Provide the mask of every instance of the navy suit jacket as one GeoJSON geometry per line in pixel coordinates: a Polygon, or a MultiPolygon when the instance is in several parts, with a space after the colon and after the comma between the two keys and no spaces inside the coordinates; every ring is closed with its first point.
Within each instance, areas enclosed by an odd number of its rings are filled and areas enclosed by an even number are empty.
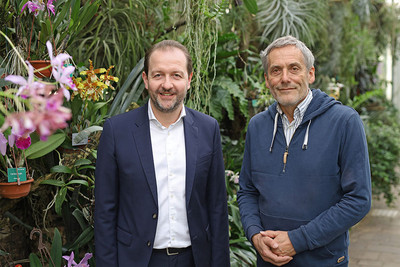
{"type": "MultiPolygon", "coordinates": [[[[158,213],[158,203],[155,172],[153,161],[148,113],[148,103],[138,109],[106,119],[98,149],[98,156],[96,166],[95,197],[95,231],[96,267],[137,266],[148,266],[152,251],[156,229],[158,213]]],[[[186,107],[186,115],[183,119],[186,151],[186,203],[188,223],[195,265],[200,267],[211,266],[229,266],[229,238],[227,204],[224,168],[219,129],[217,121],[211,117],[186,107]]]]}

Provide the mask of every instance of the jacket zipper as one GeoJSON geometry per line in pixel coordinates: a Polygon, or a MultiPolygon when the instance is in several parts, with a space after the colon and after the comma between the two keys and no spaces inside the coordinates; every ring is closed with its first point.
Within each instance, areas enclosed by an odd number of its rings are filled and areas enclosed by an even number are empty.
{"type": "Polygon", "coordinates": [[[289,156],[288,150],[289,146],[286,146],[285,153],[284,151],[283,158],[283,165],[284,163],[283,168],[283,173],[285,173],[286,166],[287,160],[288,154],[289,156]]]}

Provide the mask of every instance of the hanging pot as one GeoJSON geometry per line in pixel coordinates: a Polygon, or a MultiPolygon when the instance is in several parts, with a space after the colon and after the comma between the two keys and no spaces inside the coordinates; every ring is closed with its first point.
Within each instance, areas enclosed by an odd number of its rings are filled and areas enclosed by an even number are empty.
{"type": "Polygon", "coordinates": [[[33,67],[36,70],[41,70],[39,71],[34,73],[36,77],[41,78],[48,78],[50,77],[52,73],[52,69],[51,67],[47,68],[45,68],[52,64],[50,60],[29,60],[29,62],[33,67]]]}
{"type": "Polygon", "coordinates": [[[29,194],[31,188],[32,182],[33,184],[34,179],[30,179],[25,181],[20,182],[20,185],[18,185],[18,182],[6,182],[0,183],[0,196],[4,198],[15,199],[26,196],[29,194]]]}

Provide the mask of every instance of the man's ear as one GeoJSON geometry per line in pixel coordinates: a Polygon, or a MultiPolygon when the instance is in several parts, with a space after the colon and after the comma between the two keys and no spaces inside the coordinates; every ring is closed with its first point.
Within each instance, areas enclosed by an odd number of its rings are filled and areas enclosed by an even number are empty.
{"type": "Polygon", "coordinates": [[[146,90],[147,88],[148,90],[148,79],[146,74],[143,70],[142,74],[142,78],[144,82],[146,90]]]}
{"type": "Polygon", "coordinates": [[[267,75],[268,74],[264,73],[264,76],[267,88],[270,88],[268,80],[267,75]]]}
{"type": "Polygon", "coordinates": [[[314,66],[312,67],[311,68],[308,73],[309,80],[309,84],[312,84],[315,80],[315,70],[314,66]]]}
{"type": "Polygon", "coordinates": [[[190,87],[191,82],[193,74],[193,72],[189,74],[188,79],[188,88],[187,89],[191,88],[190,87]]]}

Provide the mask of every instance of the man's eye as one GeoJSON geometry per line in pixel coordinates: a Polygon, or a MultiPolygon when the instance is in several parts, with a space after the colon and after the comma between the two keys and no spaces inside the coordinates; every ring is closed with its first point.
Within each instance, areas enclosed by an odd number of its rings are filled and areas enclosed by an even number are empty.
{"type": "Polygon", "coordinates": [[[155,74],[154,73],[153,78],[157,78],[162,76],[159,74],[155,74]]]}
{"type": "Polygon", "coordinates": [[[274,68],[276,69],[272,69],[271,73],[274,74],[279,74],[280,73],[280,69],[274,68]]]}
{"type": "Polygon", "coordinates": [[[174,77],[179,78],[183,77],[179,74],[174,74],[174,77]]]}

